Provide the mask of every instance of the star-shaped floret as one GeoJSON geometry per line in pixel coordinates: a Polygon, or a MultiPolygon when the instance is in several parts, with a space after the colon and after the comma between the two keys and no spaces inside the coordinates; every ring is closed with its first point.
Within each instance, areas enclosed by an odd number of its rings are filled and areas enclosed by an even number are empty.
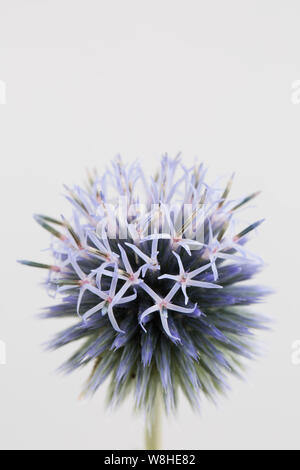
{"type": "Polygon", "coordinates": [[[143,324],[146,317],[155,311],[159,311],[162,325],[164,330],[169,337],[176,341],[180,342],[180,338],[177,337],[172,334],[169,328],[168,321],[168,310],[174,311],[187,314],[195,312],[197,304],[192,308],[186,308],[179,305],[174,305],[171,301],[174,296],[180,288],[179,284],[175,284],[166,297],[162,298],[151,289],[146,283],[141,284],[141,288],[148,293],[151,298],[155,301],[155,304],[147,309],[141,314],[140,319],[140,324],[144,331],[147,332],[143,324]]]}
{"type": "Polygon", "coordinates": [[[157,250],[158,246],[158,238],[156,238],[152,240],[151,257],[147,255],[140,249],[137,246],[130,243],[125,243],[125,245],[129,246],[146,264],[143,266],[142,273],[144,277],[147,269],[149,269],[155,271],[160,269],[160,266],[158,261],[158,257],[159,251],[157,250]]]}
{"type": "Polygon", "coordinates": [[[80,317],[80,305],[84,294],[86,290],[94,292],[95,286],[95,279],[94,281],[95,273],[91,271],[88,275],[81,269],[74,256],[70,255],[70,263],[79,278],[77,284],[69,284],[63,285],[57,289],[59,292],[64,291],[78,287],[79,289],[79,293],[77,301],[77,313],[80,317]]]}
{"type": "Polygon", "coordinates": [[[232,237],[227,237],[219,241],[219,234],[214,235],[211,223],[209,219],[208,225],[209,229],[209,239],[207,244],[202,244],[202,246],[206,248],[202,256],[205,259],[209,259],[212,269],[214,276],[214,281],[218,280],[218,272],[216,264],[216,260],[219,259],[230,260],[239,263],[260,262],[260,258],[251,254],[248,250],[246,250],[239,244],[239,240],[248,233],[262,223],[262,220],[255,223],[248,227],[244,231],[239,234],[232,237]],[[226,252],[231,250],[234,250],[241,254],[239,255],[226,252]]]}
{"type": "Polygon", "coordinates": [[[197,269],[190,272],[186,272],[181,259],[177,253],[173,251],[173,253],[177,260],[179,268],[179,275],[164,274],[157,279],[170,279],[175,281],[180,286],[185,297],[185,303],[187,304],[189,300],[186,289],[190,286],[196,286],[202,288],[222,288],[222,286],[213,283],[195,280],[193,279],[202,272],[208,269],[212,265],[209,263],[197,269]]]}
{"type": "Polygon", "coordinates": [[[121,291],[116,294],[116,289],[118,281],[118,270],[116,265],[115,269],[112,277],[111,284],[109,291],[103,291],[98,287],[91,290],[93,293],[102,299],[102,301],[84,313],[83,320],[85,321],[92,315],[100,311],[102,312],[102,316],[108,314],[109,319],[114,329],[120,333],[124,333],[124,331],[120,329],[114,315],[113,308],[115,306],[130,302],[136,299],[137,295],[136,292],[132,295],[123,298],[121,291]]]}

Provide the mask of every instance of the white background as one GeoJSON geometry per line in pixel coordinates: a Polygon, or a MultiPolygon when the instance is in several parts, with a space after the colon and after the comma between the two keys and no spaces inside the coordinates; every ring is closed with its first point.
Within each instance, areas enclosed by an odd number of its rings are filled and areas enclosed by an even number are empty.
{"type": "Polygon", "coordinates": [[[154,172],[163,151],[173,155],[182,150],[185,164],[192,164],[196,155],[207,164],[212,178],[236,171],[235,193],[239,195],[262,189],[256,208],[249,215],[249,222],[264,215],[267,219],[251,247],[264,257],[268,266],[258,280],[276,289],[276,293],[259,309],[274,319],[273,331],[262,336],[266,353],[258,362],[251,364],[247,382],[234,381],[228,399],[221,399],[217,408],[204,401],[201,416],[195,416],[183,399],[177,417],[164,421],[164,445],[166,449],[299,448],[300,398],[300,366],[291,364],[292,343],[300,338],[299,283],[299,190],[300,106],[291,102],[291,84],[300,77],[300,3],[296,0],[223,1],[163,0],[0,0],[0,79],[6,82],[7,103],[0,106],[0,146],[1,256],[0,337],[7,345],[7,365],[0,365],[0,447],[6,449],[127,449],[143,447],[143,419],[132,416],[130,399],[116,414],[105,413],[105,387],[88,403],[77,402],[85,372],[62,378],[54,372],[70,351],[44,353],[41,345],[63,326],[59,321],[40,321],[34,315],[51,302],[39,285],[42,272],[17,265],[15,259],[47,260],[47,253],[40,250],[48,245],[48,236],[32,220],[32,212],[58,215],[68,207],[62,196],[62,184],[82,183],[86,168],[95,165],[101,170],[119,151],[128,162],[139,157],[147,169],[154,172]]]}

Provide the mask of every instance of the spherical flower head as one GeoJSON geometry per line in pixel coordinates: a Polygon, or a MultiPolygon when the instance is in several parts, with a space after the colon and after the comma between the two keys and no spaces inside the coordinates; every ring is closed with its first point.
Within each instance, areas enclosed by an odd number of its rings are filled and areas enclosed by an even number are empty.
{"type": "Polygon", "coordinates": [[[166,155],[162,158],[160,170],[152,179],[147,178],[139,164],[125,166],[119,157],[113,161],[110,169],[100,176],[96,172],[89,174],[87,188],[66,188],[66,196],[73,209],[71,217],[58,219],[40,215],[36,216],[37,222],[51,233],[51,251],[54,262],[50,265],[26,261],[22,263],[48,269],[46,286],[50,294],[63,297],[61,303],[46,309],[45,317],[69,317],[74,319],[74,325],[56,336],[48,345],[52,350],[82,339],[76,352],[62,367],[63,371],[70,372],[91,363],[91,372],[84,390],[85,395],[93,395],[105,380],[110,378],[109,401],[111,405],[119,404],[132,389],[134,393],[136,407],[150,413],[157,393],[162,393],[167,412],[176,409],[179,388],[183,391],[193,407],[198,409],[202,394],[214,399],[216,392],[226,392],[228,375],[241,373],[244,357],[253,358],[256,354],[253,341],[253,330],[265,327],[265,319],[249,310],[249,305],[259,302],[266,293],[265,289],[241,283],[250,279],[262,266],[261,260],[245,248],[248,236],[262,221],[256,222],[237,231],[239,212],[258,193],[236,200],[229,199],[233,177],[223,189],[206,184],[203,164],[186,169],[179,158],[171,159],[166,155]]]}

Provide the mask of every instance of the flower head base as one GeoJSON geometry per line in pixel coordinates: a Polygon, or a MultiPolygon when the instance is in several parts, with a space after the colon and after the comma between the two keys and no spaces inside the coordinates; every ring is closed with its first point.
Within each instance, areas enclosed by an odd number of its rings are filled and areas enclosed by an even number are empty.
{"type": "Polygon", "coordinates": [[[73,206],[73,219],[55,219],[40,215],[36,217],[37,222],[52,234],[51,249],[54,261],[51,265],[25,261],[22,263],[49,270],[46,286],[55,294],[63,296],[63,302],[46,310],[45,317],[73,317],[76,324],[56,336],[49,346],[54,349],[81,339],[85,341],[62,368],[69,372],[93,362],[93,368],[85,390],[86,394],[93,394],[106,378],[111,377],[110,404],[118,404],[133,388],[137,407],[151,412],[157,390],[162,389],[167,411],[175,408],[178,389],[182,389],[192,405],[197,408],[202,393],[213,399],[216,392],[227,390],[226,375],[240,373],[240,357],[252,358],[255,354],[252,344],[252,330],[264,327],[265,319],[249,311],[246,307],[261,300],[267,292],[261,288],[240,284],[252,277],[262,266],[261,260],[248,252],[244,246],[248,236],[262,221],[254,223],[237,233],[235,229],[239,210],[258,193],[237,201],[228,199],[233,178],[223,190],[206,184],[203,166],[186,169],[178,157],[174,159],[163,156],[159,173],[149,181],[138,164],[126,167],[118,157],[103,177],[90,173],[88,189],[67,188],[67,198],[73,206]]]}

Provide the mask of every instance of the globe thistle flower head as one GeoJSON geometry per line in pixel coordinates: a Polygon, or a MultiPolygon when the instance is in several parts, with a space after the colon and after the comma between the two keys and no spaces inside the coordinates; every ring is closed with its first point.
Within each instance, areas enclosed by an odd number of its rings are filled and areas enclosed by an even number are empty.
{"type": "Polygon", "coordinates": [[[109,402],[113,405],[118,404],[133,390],[136,408],[151,412],[157,393],[162,393],[166,410],[176,410],[178,391],[182,390],[194,408],[199,408],[202,394],[214,399],[216,393],[227,391],[229,374],[240,375],[244,357],[252,359],[255,355],[253,330],[265,328],[265,319],[249,310],[249,306],[262,300],[267,290],[242,283],[253,277],[261,269],[262,261],[245,248],[249,234],[263,221],[257,221],[237,231],[239,213],[258,193],[236,200],[229,198],[233,176],[224,189],[206,184],[206,172],[203,165],[185,168],[179,157],[172,159],[166,155],[162,158],[160,171],[149,180],[138,163],[126,167],[118,157],[104,174],[89,173],[87,188],[66,188],[66,196],[72,207],[72,217],[56,219],[41,215],[35,216],[37,222],[51,234],[52,265],[22,260],[23,264],[48,269],[46,287],[53,296],[62,298],[59,304],[45,309],[44,318],[67,317],[74,319],[74,325],[60,333],[49,343],[49,349],[57,349],[72,342],[79,345],[74,355],[60,368],[67,373],[90,364],[91,371],[84,390],[85,395],[93,395],[106,379],[110,379],[109,402]]]}

